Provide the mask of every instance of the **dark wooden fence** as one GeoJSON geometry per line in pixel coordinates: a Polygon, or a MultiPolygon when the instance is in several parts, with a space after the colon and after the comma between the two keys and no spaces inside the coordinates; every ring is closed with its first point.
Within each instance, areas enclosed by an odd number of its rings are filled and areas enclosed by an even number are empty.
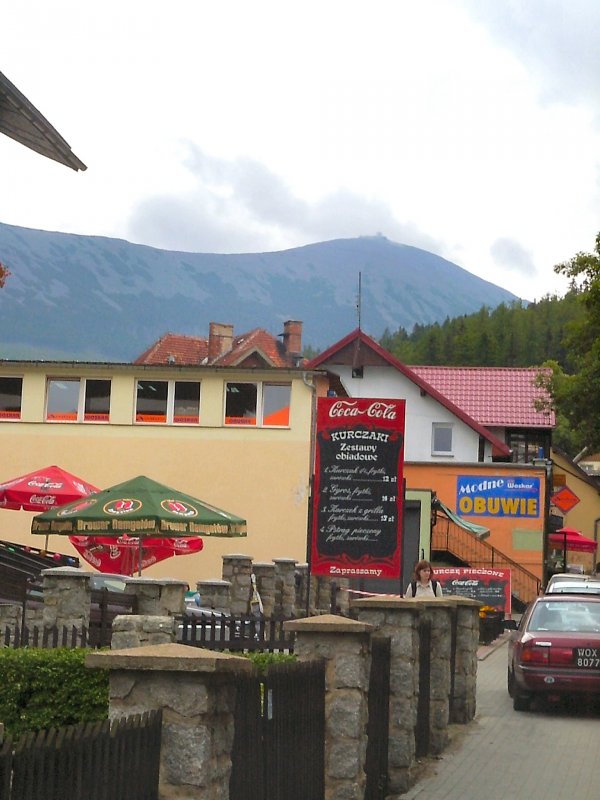
{"type": "Polygon", "coordinates": [[[323,800],[324,789],[325,674],[323,662],[291,662],[271,665],[265,676],[245,676],[238,684],[235,714],[235,730],[229,800],[323,800]]]}
{"type": "Polygon", "coordinates": [[[157,800],[161,734],[161,711],[155,711],[111,722],[84,723],[25,735],[15,742],[8,737],[0,748],[0,797],[4,800],[157,800]]]}
{"type": "Polygon", "coordinates": [[[246,615],[237,615],[210,614],[196,617],[191,620],[185,619],[179,626],[177,639],[180,643],[215,650],[227,650],[235,652],[293,652],[294,634],[286,632],[283,626],[285,621],[292,618],[258,618],[246,615]]]}
{"type": "Polygon", "coordinates": [[[46,648],[61,647],[84,647],[97,648],[111,645],[112,623],[115,617],[120,614],[135,614],[137,609],[137,596],[102,589],[93,591],[90,613],[90,624],[80,629],[73,627],[45,627],[40,624],[25,624],[22,617],[20,623],[0,629],[0,646],[16,648],[25,646],[46,648]]]}

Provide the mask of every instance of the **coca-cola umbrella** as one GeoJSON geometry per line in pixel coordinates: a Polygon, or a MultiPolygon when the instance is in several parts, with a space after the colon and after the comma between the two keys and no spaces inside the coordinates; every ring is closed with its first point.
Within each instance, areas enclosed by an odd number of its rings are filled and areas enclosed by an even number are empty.
{"type": "Polygon", "coordinates": [[[141,544],[142,556],[142,570],[173,556],[194,554],[200,552],[203,547],[203,539],[199,537],[175,538],[145,538],[140,542],[139,538],[125,534],[116,539],[108,537],[70,536],[69,540],[82,557],[86,561],[101,572],[115,573],[132,576],[139,567],[139,549],[141,544]]]}
{"type": "Polygon", "coordinates": [[[142,573],[144,540],[155,538],[178,538],[202,536],[229,537],[246,535],[246,520],[177,490],[159,483],[145,476],[137,477],[90,495],[83,499],[48,511],[33,518],[31,533],[47,535],[56,533],[71,536],[93,536],[117,540],[126,534],[138,538],[138,574],[142,573]]]}
{"type": "Polygon", "coordinates": [[[37,512],[66,504],[99,491],[99,489],[91,484],[55,465],[53,465],[4,482],[0,484],[0,508],[12,510],[23,510],[37,512]]]}

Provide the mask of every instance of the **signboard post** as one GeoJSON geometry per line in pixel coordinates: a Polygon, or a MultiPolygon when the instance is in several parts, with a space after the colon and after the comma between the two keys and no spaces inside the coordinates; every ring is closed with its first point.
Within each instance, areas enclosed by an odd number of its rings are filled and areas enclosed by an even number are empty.
{"type": "Polygon", "coordinates": [[[334,577],[400,579],[402,537],[405,401],[393,399],[339,398],[327,397],[318,399],[314,490],[312,507],[311,544],[311,574],[334,577]]]}

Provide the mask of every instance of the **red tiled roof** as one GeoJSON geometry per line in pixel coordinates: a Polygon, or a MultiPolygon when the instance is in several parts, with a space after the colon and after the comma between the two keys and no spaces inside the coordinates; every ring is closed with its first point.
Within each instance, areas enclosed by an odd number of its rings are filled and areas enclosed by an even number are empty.
{"type": "Polygon", "coordinates": [[[166,364],[170,363],[182,365],[247,366],[260,366],[264,364],[271,367],[287,368],[300,366],[286,350],[282,342],[264,329],[256,328],[246,333],[233,337],[231,349],[209,361],[208,356],[208,338],[187,336],[172,333],[168,333],[163,336],[135,360],[134,364],[166,364]]]}
{"type": "Polygon", "coordinates": [[[535,379],[542,370],[534,368],[411,366],[411,370],[459,407],[480,424],[487,427],[505,427],[550,428],[555,425],[555,415],[553,411],[538,411],[535,407],[535,401],[541,398],[547,400],[549,396],[545,390],[535,385],[535,379]]]}
{"type": "Polygon", "coordinates": [[[167,333],[152,345],[132,363],[137,364],[166,364],[171,363],[183,365],[201,364],[208,356],[208,338],[194,337],[171,333],[167,333]]]}

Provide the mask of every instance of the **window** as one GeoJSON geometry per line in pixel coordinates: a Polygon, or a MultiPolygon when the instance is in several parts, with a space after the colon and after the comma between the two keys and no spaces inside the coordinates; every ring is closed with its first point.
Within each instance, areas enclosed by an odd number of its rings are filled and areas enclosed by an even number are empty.
{"type": "Polygon", "coordinates": [[[102,379],[90,379],[68,378],[63,379],[51,378],[47,382],[46,420],[56,422],[108,422],[110,410],[111,381],[102,379]]]}
{"type": "Polygon", "coordinates": [[[452,454],[452,441],[453,425],[446,423],[433,423],[432,428],[432,455],[447,455],[452,454]]]}
{"type": "Polygon", "coordinates": [[[135,421],[139,423],[162,424],[199,424],[200,416],[200,383],[189,381],[154,381],[138,380],[136,390],[136,400],[135,421]]]}
{"type": "Polygon", "coordinates": [[[289,427],[290,415],[291,384],[249,383],[236,383],[226,383],[225,415],[225,425],[232,425],[272,427],[289,427]]]}
{"type": "Polygon", "coordinates": [[[550,448],[550,436],[548,431],[524,429],[508,429],[506,433],[506,440],[508,445],[512,452],[511,457],[511,461],[515,463],[530,463],[537,458],[549,458],[550,448]]]}
{"type": "Polygon", "coordinates": [[[22,378],[8,377],[2,377],[0,380],[0,420],[19,420],[21,416],[22,388],[22,378]]]}

